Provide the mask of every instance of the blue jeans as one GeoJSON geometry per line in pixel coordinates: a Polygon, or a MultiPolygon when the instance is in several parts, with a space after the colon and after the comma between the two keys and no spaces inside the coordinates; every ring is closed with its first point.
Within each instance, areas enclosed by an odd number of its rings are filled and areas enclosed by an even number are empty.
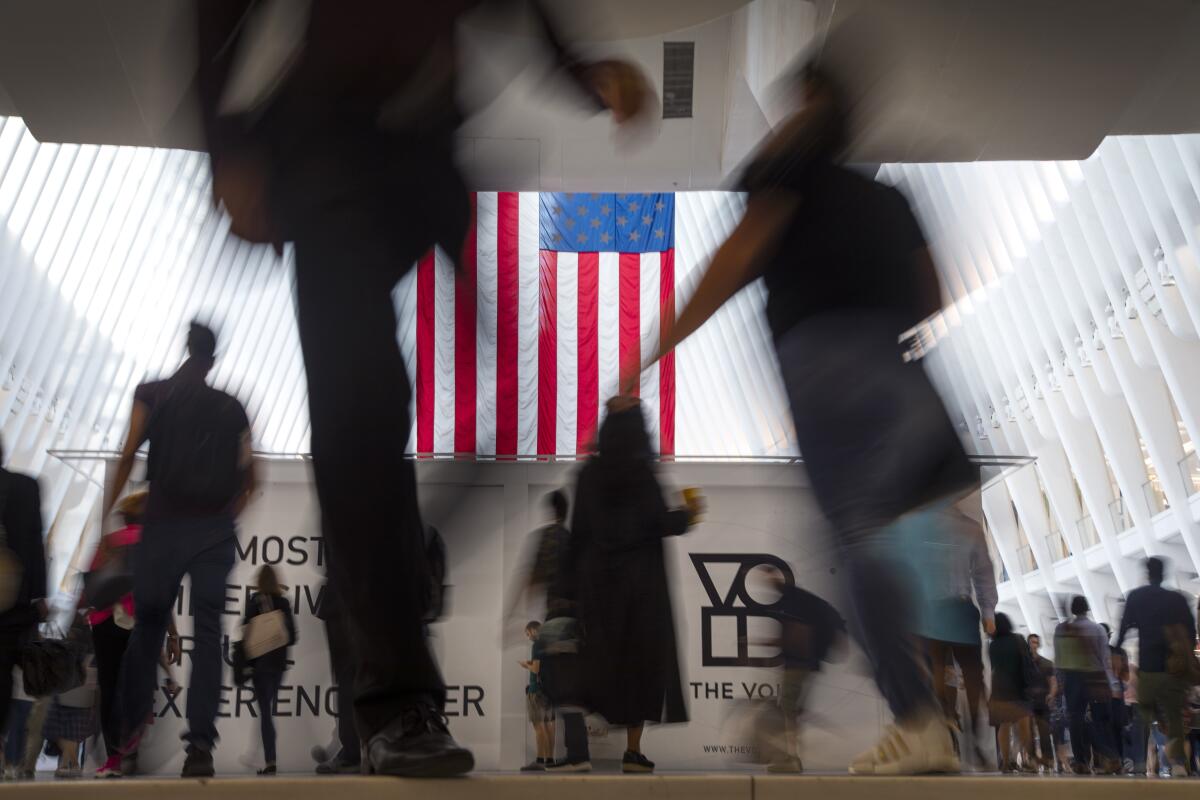
{"type": "Polygon", "coordinates": [[[283,672],[263,671],[254,670],[252,677],[252,681],[259,710],[265,763],[269,765],[275,764],[277,759],[276,744],[276,732],[273,720],[273,712],[283,677],[283,672]]]}
{"type": "Polygon", "coordinates": [[[215,721],[219,705],[222,672],[221,641],[226,579],[235,561],[236,528],[232,518],[224,515],[208,518],[153,522],[146,524],[134,560],[135,625],[122,663],[121,678],[122,740],[127,742],[145,723],[153,710],[158,662],[183,575],[191,576],[191,604],[194,611],[194,636],[186,709],[189,730],[183,737],[191,746],[211,751],[218,737],[215,721]]]}
{"type": "Polygon", "coordinates": [[[890,315],[871,312],[845,312],[806,319],[775,342],[789,398],[799,446],[816,499],[836,534],[849,596],[851,629],[871,661],[877,686],[899,722],[940,712],[925,654],[913,628],[919,614],[916,574],[895,554],[897,531],[888,527],[902,514],[925,502],[978,482],[978,474],[968,461],[944,407],[920,365],[903,363],[896,338],[905,326],[890,315]]]}

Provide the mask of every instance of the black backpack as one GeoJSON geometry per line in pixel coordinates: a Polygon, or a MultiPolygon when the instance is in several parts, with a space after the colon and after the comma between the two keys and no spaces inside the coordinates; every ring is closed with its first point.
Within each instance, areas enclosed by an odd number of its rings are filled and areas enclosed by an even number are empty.
{"type": "Polygon", "coordinates": [[[236,497],[242,485],[240,462],[244,416],[238,413],[236,400],[225,393],[201,383],[175,381],[153,412],[148,427],[150,446],[148,473],[153,492],[161,492],[173,510],[195,513],[215,513],[225,510],[236,497]]]}

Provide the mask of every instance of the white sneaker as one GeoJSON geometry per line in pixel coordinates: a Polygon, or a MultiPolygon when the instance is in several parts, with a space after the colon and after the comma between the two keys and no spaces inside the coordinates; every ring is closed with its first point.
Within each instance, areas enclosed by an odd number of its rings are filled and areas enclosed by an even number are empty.
{"type": "Polygon", "coordinates": [[[888,727],[877,746],[855,758],[850,767],[851,774],[864,775],[914,775],[936,773],[955,773],[960,771],[960,762],[954,751],[953,740],[943,718],[934,716],[912,728],[904,728],[894,725],[888,727]]]}

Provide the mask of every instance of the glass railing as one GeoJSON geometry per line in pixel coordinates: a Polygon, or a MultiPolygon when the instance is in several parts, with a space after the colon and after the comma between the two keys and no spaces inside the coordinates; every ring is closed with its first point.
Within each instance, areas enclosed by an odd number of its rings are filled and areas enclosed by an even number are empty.
{"type": "Polygon", "coordinates": [[[1170,505],[1162,488],[1157,481],[1147,480],[1142,487],[1143,493],[1152,515],[1158,514],[1168,509],[1170,505]]]}
{"type": "Polygon", "coordinates": [[[1200,493],[1200,453],[1193,451],[1178,462],[1180,472],[1184,482],[1185,487],[1189,495],[1200,493]]]}
{"type": "Polygon", "coordinates": [[[1100,543],[1100,538],[1097,529],[1091,516],[1088,515],[1077,521],[1077,528],[1081,538],[1084,548],[1089,548],[1100,543]]]}
{"type": "Polygon", "coordinates": [[[1046,536],[1046,542],[1047,548],[1054,562],[1058,562],[1069,558],[1072,554],[1067,542],[1060,531],[1055,530],[1046,536]]]}
{"type": "Polygon", "coordinates": [[[1017,549],[1018,561],[1022,574],[1027,574],[1034,571],[1039,568],[1030,545],[1025,545],[1017,549]]]}
{"type": "Polygon", "coordinates": [[[1109,512],[1116,531],[1121,532],[1131,529],[1134,525],[1132,517],[1122,495],[1118,497],[1109,504],[1109,512]]]}

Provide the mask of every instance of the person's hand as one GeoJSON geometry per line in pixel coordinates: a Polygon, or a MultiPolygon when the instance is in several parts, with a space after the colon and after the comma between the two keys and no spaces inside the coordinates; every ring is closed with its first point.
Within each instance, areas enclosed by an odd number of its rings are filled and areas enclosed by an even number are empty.
{"type": "Polygon", "coordinates": [[[264,158],[249,154],[238,153],[225,155],[214,161],[212,189],[214,205],[223,206],[231,219],[231,233],[250,242],[275,244],[277,251],[281,250],[278,236],[271,223],[267,201],[268,174],[264,158]]]}
{"type": "Polygon", "coordinates": [[[182,665],[182,653],[181,638],[177,635],[169,635],[167,639],[166,651],[168,664],[173,664],[182,665]]]}
{"type": "Polygon", "coordinates": [[[33,606],[36,614],[38,622],[45,622],[49,615],[49,607],[46,600],[43,597],[34,602],[33,606]]]}
{"type": "Polygon", "coordinates": [[[692,520],[697,520],[701,518],[705,512],[707,507],[706,499],[699,491],[693,492],[684,492],[684,501],[692,520]]]}
{"type": "Polygon", "coordinates": [[[615,121],[622,125],[636,118],[648,105],[653,94],[643,72],[630,62],[615,60],[598,61],[586,69],[586,79],[604,104],[612,113],[615,121]]]}
{"type": "Polygon", "coordinates": [[[996,628],[995,620],[991,618],[986,618],[983,622],[983,626],[986,634],[990,637],[995,636],[996,628]]]}

